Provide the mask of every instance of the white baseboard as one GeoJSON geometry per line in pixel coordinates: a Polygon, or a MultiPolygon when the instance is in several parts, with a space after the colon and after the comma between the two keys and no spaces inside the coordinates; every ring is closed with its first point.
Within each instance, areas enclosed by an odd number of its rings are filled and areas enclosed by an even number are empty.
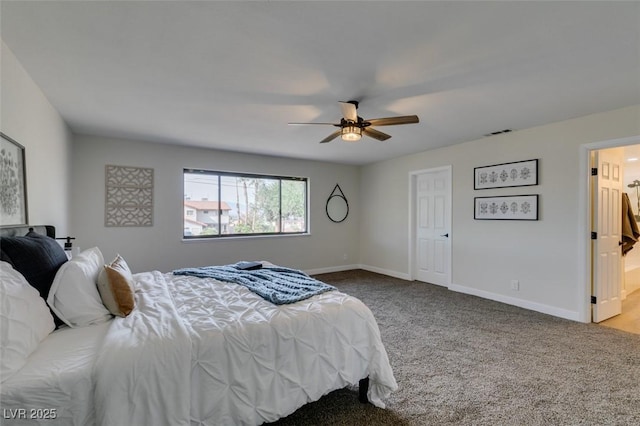
{"type": "Polygon", "coordinates": [[[357,266],[361,269],[397,278],[405,280],[410,280],[409,274],[381,268],[377,267],[366,265],[361,264],[357,266]]]}
{"type": "Polygon", "coordinates": [[[329,267],[306,270],[304,272],[310,275],[315,275],[336,272],[340,272],[350,270],[358,269],[361,267],[355,263],[350,265],[344,265],[329,267]]]}
{"type": "Polygon", "coordinates": [[[452,284],[449,288],[450,290],[458,292],[472,295],[487,299],[496,301],[530,310],[546,314],[574,321],[582,322],[580,318],[579,312],[567,310],[551,306],[520,299],[473,288],[452,284]]]}
{"type": "Polygon", "coordinates": [[[352,264],[348,265],[344,265],[306,270],[304,272],[309,275],[313,275],[336,272],[340,272],[345,271],[359,269],[365,270],[405,280],[409,280],[409,276],[408,274],[367,265],[357,264],[352,264]]]}
{"type": "Polygon", "coordinates": [[[624,289],[627,297],[633,292],[640,289],[640,267],[636,268],[629,270],[625,270],[624,279],[624,289]]]}
{"type": "MultiPolygon", "coordinates": [[[[573,321],[582,322],[579,312],[573,311],[516,298],[486,291],[455,284],[451,284],[448,288],[449,290],[479,297],[507,304],[573,321]]],[[[409,274],[363,264],[351,264],[338,266],[314,269],[305,271],[308,275],[313,275],[359,269],[381,274],[404,280],[410,280],[409,274]]]]}

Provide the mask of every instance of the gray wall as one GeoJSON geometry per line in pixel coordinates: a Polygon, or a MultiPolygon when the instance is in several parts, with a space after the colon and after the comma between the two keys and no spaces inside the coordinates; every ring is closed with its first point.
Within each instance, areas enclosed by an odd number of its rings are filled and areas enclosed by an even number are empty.
{"type": "Polygon", "coordinates": [[[397,276],[406,277],[410,275],[408,238],[409,172],[452,164],[453,173],[452,254],[452,289],[491,298],[568,318],[581,320],[586,282],[580,282],[581,244],[586,237],[578,225],[579,212],[586,207],[580,201],[580,182],[589,178],[579,176],[580,145],[588,143],[640,135],[640,106],[636,106],[501,135],[368,165],[361,170],[361,211],[366,213],[362,218],[360,229],[360,254],[363,267],[397,276]],[[478,221],[473,219],[473,201],[475,196],[540,193],[540,221],[478,221]],[[473,189],[473,167],[530,159],[539,159],[539,186],[477,191],[473,189]],[[520,291],[510,289],[511,279],[520,280],[520,291]]]}
{"type": "Polygon", "coordinates": [[[311,271],[348,269],[350,265],[358,263],[358,215],[359,171],[357,167],[325,163],[176,146],[87,136],[76,136],[73,146],[72,217],[71,226],[81,248],[99,246],[107,259],[121,253],[135,272],[154,269],[166,271],[180,267],[230,263],[240,260],[266,260],[283,265],[311,271]],[[310,181],[310,223],[311,235],[223,239],[200,241],[182,241],[183,216],[183,168],[191,168],[308,177],[310,181]],[[118,228],[104,226],[105,168],[106,164],[154,168],[155,181],[154,198],[154,223],[152,227],[118,228]],[[350,202],[351,212],[346,221],[337,224],[330,221],[325,215],[325,202],[338,182],[350,202]]]}
{"type": "Polygon", "coordinates": [[[31,224],[49,224],[57,226],[58,235],[67,235],[70,203],[70,151],[72,138],[68,128],[60,116],[26,72],[6,45],[1,42],[1,59],[0,130],[25,147],[27,179],[27,189],[28,219],[31,224]]]}
{"type": "Polygon", "coordinates": [[[167,271],[176,267],[228,263],[243,259],[263,259],[310,271],[328,271],[360,266],[392,275],[408,277],[409,172],[446,165],[453,165],[452,289],[491,298],[572,319],[584,320],[584,296],[589,283],[582,270],[585,261],[581,250],[587,243],[576,218],[585,213],[584,176],[580,176],[581,145],[640,135],[640,105],[479,140],[361,167],[356,167],[85,136],[72,137],[65,124],[4,43],[2,48],[0,129],[26,147],[30,223],[57,225],[60,235],[74,234],[80,247],[100,246],[107,258],[121,252],[135,271],[155,269],[167,271]],[[182,242],[182,167],[307,176],[311,184],[311,236],[238,239],[197,242],[182,242]],[[473,209],[473,170],[476,166],[539,158],[540,186],[482,191],[482,195],[537,193],[541,195],[539,222],[473,221],[473,209]],[[155,193],[154,226],[149,228],[104,228],[104,166],[110,164],[155,168],[155,193]],[[325,200],[337,182],[350,200],[351,214],[343,224],[333,224],[324,215],[325,200]],[[512,292],[508,283],[513,279],[520,279],[520,291],[512,292]]]}

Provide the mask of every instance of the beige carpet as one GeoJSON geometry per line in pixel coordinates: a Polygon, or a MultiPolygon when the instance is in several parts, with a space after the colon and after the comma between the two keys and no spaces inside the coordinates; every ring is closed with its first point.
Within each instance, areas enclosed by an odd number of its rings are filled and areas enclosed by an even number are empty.
{"type": "Polygon", "coordinates": [[[399,388],[389,399],[385,410],[357,402],[357,389],[343,389],[327,395],[317,402],[306,405],[290,416],[275,423],[279,425],[640,425],[640,336],[592,324],[582,324],[455,292],[425,283],[409,282],[363,271],[349,271],[322,275],[316,277],[360,299],[368,305],[377,319],[399,388]]]}

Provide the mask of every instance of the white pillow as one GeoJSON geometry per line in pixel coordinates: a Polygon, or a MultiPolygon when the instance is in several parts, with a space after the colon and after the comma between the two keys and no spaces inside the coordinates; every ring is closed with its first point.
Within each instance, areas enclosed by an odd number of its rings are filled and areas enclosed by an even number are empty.
{"type": "Polygon", "coordinates": [[[48,308],[36,289],[29,285],[24,276],[17,271],[7,262],[0,262],[0,383],[4,381],[24,365],[28,356],[34,351],[42,340],[53,331],[55,327],[53,318],[48,308]]]}
{"type": "Polygon", "coordinates": [[[97,287],[98,275],[104,264],[103,253],[96,247],[84,251],[61,266],[54,279],[47,298],[47,302],[55,314],[64,322],[71,327],[81,327],[104,322],[110,319],[111,315],[102,302],[97,287]]]}

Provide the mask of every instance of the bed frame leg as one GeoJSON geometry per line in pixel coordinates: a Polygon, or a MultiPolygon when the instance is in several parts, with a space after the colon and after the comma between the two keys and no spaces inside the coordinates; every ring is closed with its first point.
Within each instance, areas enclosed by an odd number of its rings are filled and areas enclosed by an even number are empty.
{"type": "Polygon", "coordinates": [[[364,404],[369,402],[367,396],[367,394],[369,386],[369,377],[360,380],[359,383],[359,396],[358,398],[360,402],[364,404]]]}

